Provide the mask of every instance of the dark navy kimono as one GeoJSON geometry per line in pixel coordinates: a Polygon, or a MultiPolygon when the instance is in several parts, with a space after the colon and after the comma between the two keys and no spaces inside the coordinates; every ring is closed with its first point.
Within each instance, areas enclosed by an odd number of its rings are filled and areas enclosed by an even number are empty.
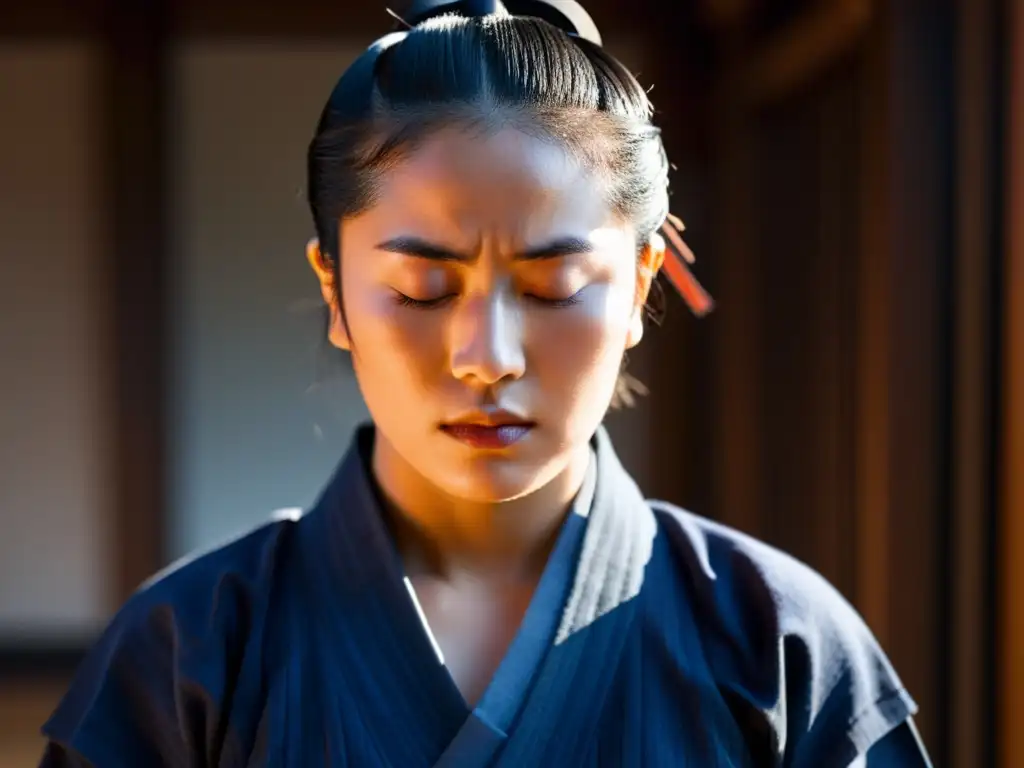
{"type": "Polygon", "coordinates": [[[87,658],[66,696],[43,730],[49,741],[43,766],[145,767],[176,766],[367,766],[396,767],[650,766],[834,768],[929,765],[910,719],[916,707],[860,616],[821,577],[797,561],[748,537],[668,505],[647,502],[619,463],[603,430],[596,435],[589,479],[568,516],[518,633],[479,704],[467,706],[440,659],[392,543],[368,467],[374,430],[364,427],[315,508],[298,519],[276,521],[155,579],[128,601],[87,658]]]}

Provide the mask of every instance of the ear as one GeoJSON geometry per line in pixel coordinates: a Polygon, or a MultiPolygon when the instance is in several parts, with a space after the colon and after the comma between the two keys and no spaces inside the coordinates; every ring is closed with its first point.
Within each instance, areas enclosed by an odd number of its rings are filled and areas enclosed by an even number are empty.
{"type": "Polygon", "coordinates": [[[306,249],[306,257],[319,282],[322,296],[329,312],[328,329],[328,341],[340,349],[350,350],[350,340],[340,310],[340,296],[336,284],[334,266],[330,259],[322,253],[317,237],[308,242],[306,249]]]}
{"type": "Polygon", "coordinates": [[[626,348],[630,349],[636,346],[642,338],[644,328],[643,313],[653,282],[661,268],[665,258],[666,244],[660,234],[654,233],[649,242],[641,249],[637,270],[637,282],[633,308],[627,335],[626,348]]]}

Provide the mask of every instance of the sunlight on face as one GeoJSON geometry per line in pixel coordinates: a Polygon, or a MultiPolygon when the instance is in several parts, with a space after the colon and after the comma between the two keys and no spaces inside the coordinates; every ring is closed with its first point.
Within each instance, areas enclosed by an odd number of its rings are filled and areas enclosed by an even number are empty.
{"type": "Polygon", "coordinates": [[[353,350],[354,371],[378,430],[378,441],[445,494],[468,501],[495,502],[523,496],[553,480],[586,445],[608,408],[625,349],[640,340],[639,312],[646,286],[638,290],[636,235],[606,204],[598,176],[576,164],[563,148],[508,129],[483,138],[453,131],[437,134],[385,178],[376,206],[341,225],[342,287],[347,326],[337,343],[353,350]]]}

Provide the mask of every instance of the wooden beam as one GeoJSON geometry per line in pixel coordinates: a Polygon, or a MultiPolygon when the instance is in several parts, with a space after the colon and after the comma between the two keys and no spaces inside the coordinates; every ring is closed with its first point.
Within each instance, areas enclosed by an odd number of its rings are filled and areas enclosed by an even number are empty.
{"type": "Polygon", "coordinates": [[[103,0],[35,0],[31,2],[6,2],[0,16],[0,40],[15,40],[19,42],[29,42],[33,40],[93,37],[102,34],[103,0]]]}
{"type": "MultiPolygon", "coordinates": [[[[391,29],[395,21],[388,13],[389,8],[399,12],[409,5],[409,0],[361,0],[357,2],[320,2],[316,0],[294,0],[286,5],[278,0],[220,0],[213,2],[202,0],[177,0],[173,5],[171,18],[172,34],[195,38],[234,39],[264,38],[276,42],[291,40],[308,41],[350,39],[371,41],[391,29]]],[[[623,18],[619,4],[611,0],[590,0],[585,6],[605,34],[614,26],[609,21],[623,18]]],[[[643,29],[645,25],[627,26],[632,29],[643,29]]]]}
{"type": "Polygon", "coordinates": [[[748,23],[755,7],[753,0],[700,0],[697,4],[697,16],[702,25],[712,30],[722,33],[730,29],[741,27],[748,23]]]}
{"type": "Polygon", "coordinates": [[[844,55],[852,51],[861,40],[872,16],[872,0],[828,0],[819,2],[755,48],[752,53],[729,78],[728,87],[738,89],[741,101],[751,108],[761,106],[783,97],[811,81],[844,55]]]}
{"type": "MultiPolygon", "coordinates": [[[[221,40],[262,39],[278,42],[297,40],[307,42],[361,39],[371,41],[391,28],[393,20],[387,13],[388,8],[401,9],[407,2],[382,0],[362,0],[356,3],[325,3],[314,0],[296,0],[286,5],[276,0],[218,0],[212,3],[201,0],[176,0],[164,3],[163,15],[169,36],[221,40]]],[[[107,0],[37,0],[9,4],[11,8],[4,8],[0,25],[0,39],[28,40],[104,35],[107,0]]],[[[649,25],[645,23],[623,24],[620,6],[612,0],[591,0],[585,5],[604,33],[625,27],[632,31],[644,31],[649,25]]],[[[152,3],[140,0],[139,5],[147,10],[152,3]]]]}
{"type": "Polygon", "coordinates": [[[213,2],[201,0],[176,0],[169,20],[174,35],[192,38],[211,38],[220,40],[262,38],[277,42],[293,39],[308,40],[366,39],[368,43],[388,30],[394,22],[387,12],[388,7],[401,7],[407,3],[366,0],[358,2],[292,2],[285,5],[277,0],[220,0],[213,2]]]}

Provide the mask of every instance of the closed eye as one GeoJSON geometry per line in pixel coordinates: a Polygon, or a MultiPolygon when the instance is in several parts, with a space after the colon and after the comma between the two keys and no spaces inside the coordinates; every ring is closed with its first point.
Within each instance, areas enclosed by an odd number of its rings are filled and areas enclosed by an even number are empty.
{"type": "Polygon", "coordinates": [[[526,294],[527,297],[543,306],[553,308],[566,308],[578,304],[581,300],[581,295],[584,289],[582,289],[571,296],[563,298],[552,298],[540,296],[533,294],[526,294]]]}
{"type": "MultiPolygon", "coordinates": [[[[438,308],[455,298],[458,294],[449,294],[430,299],[416,299],[398,291],[394,291],[395,301],[401,306],[419,309],[427,309],[438,308]]],[[[540,296],[533,294],[525,294],[526,298],[547,308],[565,308],[576,305],[581,301],[583,289],[566,298],[552,298],[540,296]]]]}
{"type": "Polygon", "coordinates": [[[419,309],[429,309],[438,307],[455,297],[456,294],[449,294],[435,298],[429,299],[416,299],[400,292],[394,291],[396,302],[401,306],[419,309]]]}

